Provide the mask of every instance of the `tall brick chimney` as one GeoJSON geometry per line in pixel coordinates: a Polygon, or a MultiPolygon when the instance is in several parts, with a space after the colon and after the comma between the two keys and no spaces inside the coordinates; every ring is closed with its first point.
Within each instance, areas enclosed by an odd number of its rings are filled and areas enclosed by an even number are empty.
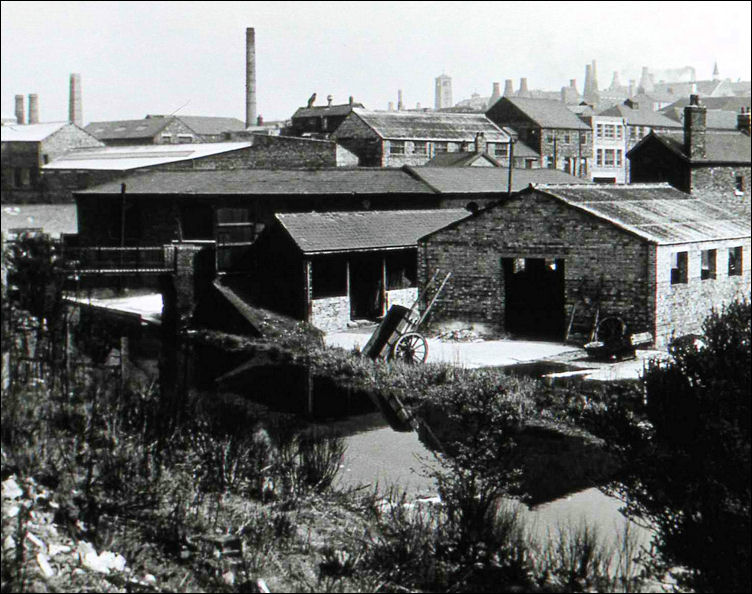
{"type": "Polygon", "coordinates": [[[256,83],[255,60],[255,28],[246,28],[246,122],[246,127],[252,126],[256,120],[256,83]]]}
{"type": "Polygon", "coordinates": [[[24,124],[25,122],[24,95],[15,95],[15,114],[16,120],[18,124],[24,124]]]}
{"type": "Polygon", "coordinates": [[[508,97],[514,96],[513,83],[512,79],[505,79],[505,84],[503,96],[508,97]]]}
{"type": "Polygon", "coordinates": [[[750,136],[751,130],[751,122],[750,107],[742,107],[739,114],[737,116],[737,128],[738,130],[747,134],[747,136],[750,136]]]}
{"type": "Polygon", "coordinates": [[[28,110],[29,110],[28,121],[29,124],[35,124],[39,123],[39,103],[37,94],[29,94],[28,99],[29,99],[28,110]]]}
{"type": "Polygon", "coordinates": [[[82,100],[81,75],[77,73],[71,73],[70,78],[69,107],[69,121],[78,126],[83,126],[82,109],[82,100]]]}
{"type": "Polygon", "coordinates": [[[398,111],[402,111],[404,109],[403,98],[402,90],[398,88],[398,92],[397,109],[398,111]]]}
{"type": "Polygon", "coordinates": [[[691,159],[702,159],[706,158],[706,121],[707,111],[705,107],[700,104],[699,95],[690,95],[690,104],[684,108],[684,147],[686,155],[691,159]]]}

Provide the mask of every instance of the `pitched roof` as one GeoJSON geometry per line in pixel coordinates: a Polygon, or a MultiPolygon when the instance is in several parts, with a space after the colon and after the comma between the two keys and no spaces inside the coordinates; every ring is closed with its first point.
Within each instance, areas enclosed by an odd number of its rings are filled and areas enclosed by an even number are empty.
{"type": "Polygon", "coordinates": [[[307,117],[318,117],[345,116],[349,114],[353,108],[363,108],[363,105],[359,103],[355,103],[351,104],[347,103],[347,104],[305,107],[298,108],[292,117],[293,119],[307,117]]]}
{"type": "Polygon", "coordinates": [[[513,97],[502,97],[499,101],[508,101],[534,121],[542,128],[554,128],[588,130],[591,129],[570,110],[565,103],[552,99],[548,99],[513,97]]]}
{"type": "Polygon", "coordinates": [[[658,112],[652,111],[649,107],[641,105],[639,109],[634,109],[622,103],[620,103],[597,113],[597,115],[606,116],[623,117],[628,125],[637,126],[645,126],[653,128],[678,128],[682,125],[658,112]]]}
{"type": "Polygon", "coordinates": [[[484,158],[488,161],[491,166],[498,167],[502,166],[495,158],[487,153],[471,152],[463,151],[465,152],[447,152],[438,154],[424,165],[435,167],[461,167],[470,166],[479,159],[484,158]]]}
{"type": "Polygon", "coordinates": [[[101,140],[121,139],[121,140],[145,138],[152,138],[164,128],[173,120],[171,116],[166,117],[158,116],[135,120],[92,122],[85,127],[85,131],[101,140]]]}
{"type": "Polygon", "coordinates": [[[329,252],[400,248],[416,246],[418,238],[470,215],[469,211],[462,209],[439,209],[433,210],[336,212],[312,213],[277,214],[276,217],[303,253],[309,254],[329,252]]]}
{"type": "Polygon", "coordinates": [[[433,190],[400,169],[338,169],[298,170],[241,169],[225,171],[202,170],[182,171],[152,171],[109,182],[80,192],[86,194],[119,194],[121,182],[126,184],[128,194],[197,195],[349,195],[422,193],[433,194],[433,190]]]}
{"type": "MultiPolygon", "coordinates": [[[[440,193],[506,193],[508,189],[509,173],[509,168],[505,167],[492,168],[478,167],[423,167],[405,166],[407,171],[440,193]]],[[[516,192],[526,188],[531,184],[558,183],[587,184],[591,183],[558,170],[543,168],[534,169],[514,168],[512,172],[512,191],[516,192]]]]}
{"type": "Polygon", "coordinates": [[[54,122],[52,123],[26,124],[25,125],[13,124],[5,124],[0,127],[0,138],[2,142],[40,142],[47,138],[67,125],[74,125],[67,122],[54,122]]]}
{"type": "Polygon", "coordinates": [[[43,167],[44,170],[92,170],[123,171],[181,161],[190,160],[251,147],[252,142],[232,142],[230,143],[207,143],[119,146],[85,149],[75,149],[64,154],[43,167]]]}
{"type": "Polygon", "coordinates": [[[536,189],[567,204],[597,217],[655,244],[665,245],[750,237],[750,217],[737,212],[732,212],[715,203],[679,191],[667,184],[595,185],[589,186],[562,186],[556,185],[540,186],[536,189]]]}
{"type": "MultiPolygon", "coordinates": [[[[706,148],[706,159],[690,159],[685,151],[684,138],[683,133],[653,133],[644,139],[645,141],[652,136],[658,140],[669,149],[692,163],[710,163],[714,162],[725,163],[741,163],[750,164],[752,160],[752,148],[749,136],[741,132],[716,132],[708,131],[705,136],[706,148]]],[[[642,145],[642,141],[627,153],[631,154],[637,147],[642,145]]]]}
{"type": "MultiPolygon", "coordinates": [[[[720,110],[738,112],[741,108],[750,106],[750,97],[700,97],[701,104],[709,110],[720,110]]],[[[690,102],[689,94],[681,98],[669,105],[661,109],[660,112],[666,114],[678,111],[682,112],[684,107],[688,106],[690,102]]]]}
{"type": "Polygon", "coordinates": [[[478,132],[483,132],[487,142],[509,142],[510,136],[482,113],[413,112],[409,111],[372,111],[356,108],[352,111],[384,139],[410,139],[444,141],[473,141],[478,132]]]}
{"type": "Polygon", "coordinates": [[[229,117],[199,116],[191,116],[181,115],[177,117],[188,126],[191,130],[200,135],[218,135],[227,132],[244,131],[246,127],[244,122],[237,118],[229,117]]]}

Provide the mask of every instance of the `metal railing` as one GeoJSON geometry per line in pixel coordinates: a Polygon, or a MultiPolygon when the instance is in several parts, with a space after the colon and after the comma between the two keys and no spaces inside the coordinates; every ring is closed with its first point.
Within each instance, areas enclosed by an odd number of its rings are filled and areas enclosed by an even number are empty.
{"type": "Polygon", "coordinates": [[[87,247],[64,247],[61,253],[65,268],[78,274],[94,273],[99,274],[132,272],[133,273],[162,273],[172,271],[175,265],[174,260],[175,249],[171,246],[107,247],[103,246],[87,247]]]}

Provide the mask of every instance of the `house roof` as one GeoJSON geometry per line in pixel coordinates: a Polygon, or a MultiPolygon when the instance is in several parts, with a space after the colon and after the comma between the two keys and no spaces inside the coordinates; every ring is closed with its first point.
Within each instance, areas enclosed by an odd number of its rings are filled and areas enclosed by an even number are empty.
{"type": "Polygon", "coordinates": [[[438,209],[433,210],[337,212],[279,214],[275,216],[303,253],[308,254],[331,252],[356,251],[415,247],[420,237],[466,217],[471,214],[465,209],[438,209]]]}
{"type": "Polygon", "coordinates": [[[473,152],[452,152],[440,153],[425,164],[426,166],[437,167],[461,167],[470,166],[479,159],[484,158],[494,167],[500,167],[501,165],[495,158],[487,153],[473,152]]]}
{"type": "Polygon", "coordinates": [[[237,118],[229,117],[199,116],[191,116],[181,115],[177,117],[198,135],[218,135],[227,132],[244,131],[246,127],[244,122],[237,118]]]}
{"type": "Polygon", "coordinates": [[[172,121],[172,117],[167,117],[158,116],[135,120],[91,122],[84,129],[89,133],[101,140],[113,140],[118,139],[123,140],[145,138],[152,138],[164,128],[172,121]]]}
{"type": "Polygon", "coordinates": [[[74,125],[67,122],[53,122],[51,123],[27,124],[23,125],[15,124],[5,124],[0,127],[0,140],[3,142],[40,142],[47,138],[67,125],[74,125]]]}
{"type": "Polygon", "coordinates": [[[652,133],[627,153],[628,157],[640,146],[651,138],[655,138],[673,152],[692,163],[743,163],[749,165],[752,161],[752,147],[750,143],[750,137],[741,132],[716,132],[708,131],[705,136],[706,148],[706,159],[690,159],[685,151],[683,133],[652,133]]]}
{"type": "MultiPolygon", "coordinates": [[[[749,107],[751,102],[749,97],[700,97],[701,104],[709,110],[719,110],[737,112],[743,107],[749,107]]],[[[688,106],[691,102],[688,94],[658,111],[665,114],[681,113],[684,107],[688,106]]]]}
{"type": "Polygon", "coordinates": [[[124,146],[119,146],[84,149],[75,149],[66,153],[43,167],[43,170],[94,170],[123,171],[181,161],[190,160],[247,148],[251,146],[252,142],[233,142],[229,143],[207,143],[124,146]]]}
{"type": "Polygon", "coordinates": [[[535,189],[636,235],[648,241],[659,245],[688,243],[750,237],[750,217],[724,208],[715,202],[681,192],[667,184],[595,185],[588,186],[573,186],[545,185],[535,189]]]}
{"type": "Polygon", "coordinates": [[[487,142],[509,142],[511,136],[481,113],[456,113],[434,112],[392,111],[372,111],[356,108],[352,111],[384,139],[409,139],[443,141],[474,141],[477,132],[483,132],[487,142]]]}
{"type": "MultiPolygon", "coordinates": [[[[405,166],[405,170],[410,172],[415,178],[421,180],[439,193],[506,193],[508,189],[509,175],[509,168],[505,167],[486,168],[482,167],[453,167],[405,166]]],[[[590,183],[559,170],[543,168],[533,169],[514,168],[512,174],[512,191],[516,192],[526,188],[531,184],[556,183],[568,183],[577,184],[590,183]]]]}
{"type": "Polygon", "coordinates": [[[566,104],[560,101],[551,99],[528,98],[518,97],[502,97],[499,101],[508,101],[534,121],[542,128],[557,128],[568,129],[589,130],[590,128],[568,108],[566,104]]]}
{"type": "Polygon", "coordinates": [[[678,128],[682,126],[675,121],[666,117],[664,114],[654,111],[647,106],[641,105],[638,109],[634,109],[621,103],[597,113],[600,116],[623,117],[628,125],[637,126],[645,126],[653,128],[678,128]]]}
{"type": "Polygon", "coordinates": [[[119,194],[121,182],[126,184],[128,194],[197,195],[364,195],[373,194],[431,194],[432,190],[406,172],[398,169],[337,169],[297,170],[241,169],[225,171],[202,170],[182,171],[152,171],[113,181],[79,192],[85,194],[119,194]]]}
{"type": "Polygon", "coordinates": [[[363,108],[363,105],[359,103],[347,104],[305,107],[298,108],[292,117],[294,119],[308,117],[327,117],[346,116],[351,112],[353,108],[363,108]]]}

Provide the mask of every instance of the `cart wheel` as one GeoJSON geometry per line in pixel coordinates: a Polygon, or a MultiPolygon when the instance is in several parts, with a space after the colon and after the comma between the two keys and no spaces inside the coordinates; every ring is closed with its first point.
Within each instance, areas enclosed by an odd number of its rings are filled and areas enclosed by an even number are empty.
{"type": "Polygon", "coordinates": [[[596,339],[607,345],[621,342],[625,335],[626,326],[622,319],[618,317],[606,317],[598,325],[596,332],[596,339]]]}
{"type": "Polygon", "coordinates": [[[424,336],[418,333],[413,332],[402,335],[396,343],[393,349],[393,359],[400,360],[409,363],[424,363],[428,355],[428,345],[424,336]]]}

